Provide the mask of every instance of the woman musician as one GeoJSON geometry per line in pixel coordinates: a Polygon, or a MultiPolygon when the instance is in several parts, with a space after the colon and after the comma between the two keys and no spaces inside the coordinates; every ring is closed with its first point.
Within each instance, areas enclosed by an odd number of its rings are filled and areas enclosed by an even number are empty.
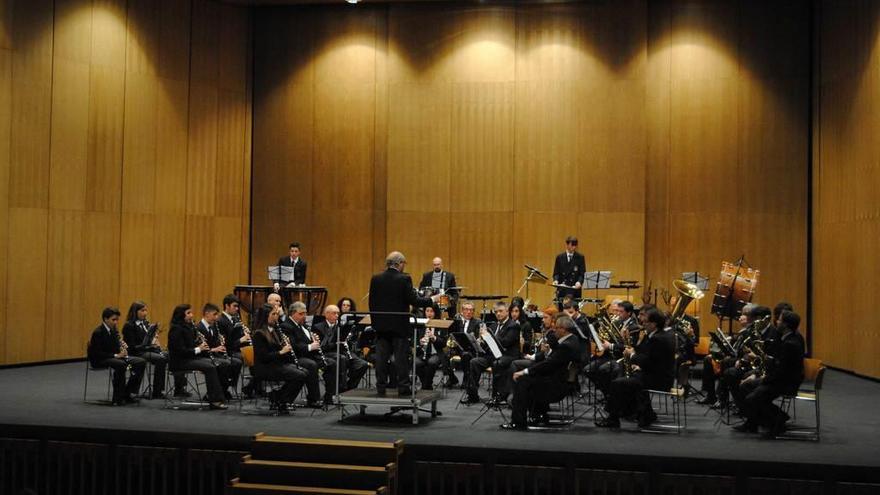
{"type": "Polygon", "coordinates": [[[287,404],[291,403],[299,393],[307,378],[307,372],[296,364],[296,358],[290,342],[285,334],[281,332],[278,326],[280,311],[277,307],[270,304],[264,304],[260,309],[257,321],[257,329],[253,335],[254,359],[254,377],[260,380],[283,381],[283,387],[268,394],[273,408],[280,414],[288,414],[287,404]]]}
{"type": "Polygon", "coordinates": [[[210,352],[210,348],[196,328],[193,322],[193,312],[190,304],[180,304],[173,309],[168,339],[169,367],[172,373],[176,371],[198,371],[204,374],[208,400],[211,409],[227,409],[217,367],[214,363],[210,352]]]}
{"type": "MultiPolygon", "coordinates": [[[[130,355],[142,358],[153,365],[153,375],[149,392],[148,398],[155,399],[164,397],[165,391],[165,380],[168,357],[167,353],[162,351],[158,339],[158,323],[149,323],[148,316],[149,311],[146,302],[136,300],[130,305],[122,333],[130,355]]],[[[176,379],[176,389],[182,392],[185,388],[185,379],[179,375],[176,379]]]]}

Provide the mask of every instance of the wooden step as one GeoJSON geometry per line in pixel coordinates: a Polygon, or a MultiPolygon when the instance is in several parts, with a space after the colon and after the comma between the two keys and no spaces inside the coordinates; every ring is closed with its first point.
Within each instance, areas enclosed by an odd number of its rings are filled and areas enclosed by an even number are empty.
{"type": "Polygon", "coordinates": [[[372,466],[361,466],[337,464],[254,459],[250,456],[245,456],[239,467],[239,477],[241,482],[250,483],[269,483],[279,485],[290,485],[348,489],[374,489],[381,486],[393,486],[396,475],[396,465],[390,462],[386,467],[372,466]]]}
{"type": "Polygon", "coordinates": [[[319,463],[385,467],[391,463],[399,465],[399,458],[403,449],[403,440],[392,442],[376,442],[305,438],[271,436],[258,433],[255,437],[252,447],[252,459],[319,463]]]}
{"type": "Polygon", "coordinates": [[[292,486],[252,483],[246,483],[240,482],[237,478],[232,480],[230,487],[233,494],[250,495],[361,495],[387,495],[387,491],[385,487],[381,487],[375,490],[358,490],[314,487],[292,486]]]}

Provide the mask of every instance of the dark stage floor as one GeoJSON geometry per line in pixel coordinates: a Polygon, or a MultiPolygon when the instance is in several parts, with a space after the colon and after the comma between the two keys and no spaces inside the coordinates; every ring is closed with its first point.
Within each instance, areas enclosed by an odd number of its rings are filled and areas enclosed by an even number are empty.
{"type": "MultiPolygon", "coordinates": [[[[0,390],[4,399],[0,411],[0,423],[8,432],[7,425],[145,431],[228,436],[230,441],[243,445],[256,432],[279,435],[387,441],[402,438],[408,446],[443,446],[581,453],[612,454],[688,458],[714,457],[745,461],[873,467],[880,466],[876,450],[880,436],[880,384],[836,371],[826,373],[822,402],[822,439],[820,443],[772,440],[736,433],[726,426],[715,427],[716,413],[705,414],[706,408],[688,404],[688,430],[680,435],[663,435],[637,432],[634,424],[625,422],[621,432],[594,428],[591,413],[569,429],[549,432],[509,432],[498,429],[502,419],[493,411],[475,425],[470,424],[480,411],[478,406],[454,408],[461,392],[453,390],[437,405],[443,416],[436,418],[423,414],[419,425],[412,425],[408,414],[391,421],[382,417],[386,409],[370,406],[366,420],[338,422],[339,413],[299,409],[290,417],[264,417],[244,415],[234,405],[227,412],[163,410],[163,401],[143,401],[140,406],[114,407],[84,404],[82,398],[84,363],[71,363],[0,370],[0,390]]],[[[804,407],[798,410],[800,419],[807,423],[813,420],[812,409],[804,407]]],[[[92,377],[98,393],[105,383],[96,372],[92,377]]]]}

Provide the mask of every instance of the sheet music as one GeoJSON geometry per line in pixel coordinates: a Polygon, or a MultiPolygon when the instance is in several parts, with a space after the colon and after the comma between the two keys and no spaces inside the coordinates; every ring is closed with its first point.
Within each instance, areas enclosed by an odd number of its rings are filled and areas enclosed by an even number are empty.
{"type": "Polygon", "coordinates": [[[572,317],[572,322],[574,323],[577,333],[582,340],[589,340],[586,336],[583,331],[574,319],[572,317]]]}
{"type": "Polygon", "coordinates": [[[597,348],[601,348],[602,346],[602,342],[598,335],[598,334],[593,325],[590,321],[588,324],[590,332],[592,339],[597,347],[597,348]]]}
{"type": "Polygon", "coordinates": [[[591,271],[585,273],[584,280],[582,283],[584,289],[606,289],[610,288],[610,283],[612,272],[610,271],[591,271]]]}
{"type": "Polygon", "coordinates": [[[283,282],[292,282],[294,277],[294,268],[285,266],[276,265],[274,266],[269,266],[267,269],[267,278],[272,281],[279,280],[283,282]]]}
{"type": "Polygon", "coordinates": [[[503,354],[501,350],[499,345],[495,339],[494,335],[491,334],[491,332],[487,332],[484,337],[484,341],[489,348],[491,353],[495,359],[499,359],[503,354]]]}

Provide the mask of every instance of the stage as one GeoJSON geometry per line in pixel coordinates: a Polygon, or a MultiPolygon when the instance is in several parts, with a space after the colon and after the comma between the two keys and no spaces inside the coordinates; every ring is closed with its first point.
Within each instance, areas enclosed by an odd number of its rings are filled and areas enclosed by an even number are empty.
{"type": "MultiPolygon", "coordinates": [[[[877,482],[880,459],[875,455],[880,433],[880,418],[876,413],[880,400],[880,383],[831,370],[827,371],[821,397],[823,430],[820,442],[772,440],[734,432],[727,426],[716,424],[717,414],[690,402],[687,408],[687,429],[679,435],[637,432],[636,424],[624,421],[620,431],[595,428],[590,413],[569,428],[552,431],[513,432],[500,430],[501,416],[492,410],[472,426],[480,411],[480,406],[456,406],[462,392],[452,389],[437,401],[438,418],[423,412],[418,425],[413,425],[409,414],[386,418],[387,407],[370,405],[362,418],[354,408],[343,423],[337,410],[298,409],[286,417],[244,415],[233,401],[228,411],[177,411],[163,408],[163,401],[141,401],[140,405],[113,407],[82,403],[84,366],[83,362],[0,369],[0,389],[4,393],[0,417],[4,437],[91,441],[132,445],[185,446],[246,452],[253,434],[261,431],[271,435],[381,441],[404,439],[409,462],[513,463],[544,466],[558,464],[574,468],[629,469],[696,474],[739,475],[744,469],[755,475],[827,481],[832,472],[835,480],[877,482]]],[[[90,378],[90,397],[96,397],[105,389],[105,374],[93,372],[90,378]]],[[[810,406],[798,407],[798,419],[808,424],[814,420],[810,406]]]]}

